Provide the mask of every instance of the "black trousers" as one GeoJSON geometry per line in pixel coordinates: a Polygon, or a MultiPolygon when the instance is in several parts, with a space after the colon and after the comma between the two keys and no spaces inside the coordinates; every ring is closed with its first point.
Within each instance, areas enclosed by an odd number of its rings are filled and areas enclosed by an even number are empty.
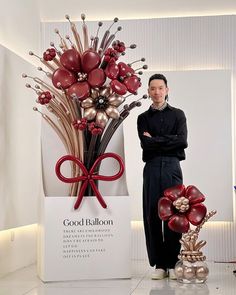
{"type": "Polygon", "coordinates": [[[182,183],[183,181],[181,167],[178,158],[174,157],[157,157],[146,163],[143,173],[143,216],[147,250],[150,265],[159,268],[165,269],[174,267],[178,259],[177,257],[181,246],[179,241],[182,234],[174,232],[168,228],[167,222],[162,222],[158,215],[158,201],[163,195],[163,191],[168,188],[182,183]]]}

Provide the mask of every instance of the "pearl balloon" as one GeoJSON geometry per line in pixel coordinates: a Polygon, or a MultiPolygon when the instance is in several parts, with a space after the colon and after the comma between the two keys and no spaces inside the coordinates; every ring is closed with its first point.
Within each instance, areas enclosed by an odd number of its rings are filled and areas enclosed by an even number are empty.
{"type": "Polygon", "coordinates": [[[178,279],[183,278],[184,274],[184,270],[182,266],[179,266],[175,267],[175,268],[174,272],[175,270],[175,274],[177,278],[178,279]]]}
{"type": "Polygon", "coordinates": [[[190,280],[194,278],[195,276],[195,269],[192,267],[186,267],[188,268],[184,268],[184,278],[188,280],[190,280]]]}
{"type": "Polygon", "coordinates": [[[207,267],[201,266],[202,267],[198,267],[196,271],[196,277],[199,279],[206,279],[207,276],[209,272],[209,269],[207,267]]]}

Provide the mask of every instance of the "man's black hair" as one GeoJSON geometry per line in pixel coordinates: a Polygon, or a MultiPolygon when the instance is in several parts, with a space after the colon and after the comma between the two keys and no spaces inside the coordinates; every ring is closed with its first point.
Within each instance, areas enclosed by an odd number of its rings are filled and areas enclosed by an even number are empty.
{"type": "Polygon", "coordinates": [[[149,84],[150,86],[150,82],[153,80],[157,80],[155,79],[162,80],[163,80],[167,88],[167,80],[165,76],[161,74],[155,74],[153,75],[149,78],[148,86],[149,84]]]}

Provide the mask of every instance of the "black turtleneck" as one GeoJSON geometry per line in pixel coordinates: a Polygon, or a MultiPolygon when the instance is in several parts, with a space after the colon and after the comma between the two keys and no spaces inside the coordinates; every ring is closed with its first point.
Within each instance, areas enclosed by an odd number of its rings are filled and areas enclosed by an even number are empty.
{"type": "Polygon", "coordinates": [[[161,156],[165,156],[178,157],[180,161],[185,159],[185,154],[184,150],[187,146],[187,131],[186,118],[184,112],[167,104],[167,106],[162,110],[158,110],[151,107],[145,112],[139,115],[137,120],[138,130],[139,137],[141,142],[141,146],[143,150],[143,161],[146,162],[156,157],[161,156]],[[144,132],[148,132],[153,137],[148,137],[143,135],[144,132]]]}

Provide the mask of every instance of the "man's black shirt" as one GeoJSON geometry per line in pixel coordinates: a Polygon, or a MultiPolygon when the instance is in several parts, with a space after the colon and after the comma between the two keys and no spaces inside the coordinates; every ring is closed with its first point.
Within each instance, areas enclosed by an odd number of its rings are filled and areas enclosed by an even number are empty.
{"type": "Polygon", "coordinates": [[[185,159],[185,154],[184,150],[187,146],[187,131],[186,118],[184,112],[167,104],[166,108],[162,110],[155,109],[151,106],[148,110],[138,116],[137,124],[138,126],[138,132],[141,143],[141,146],[143,150],[143,161],[146,162],[158,156],[169,156],[178,157],[180,161],[185,159]],[[144,132],[148,132],[153,137],[148,137],[143,135],[144,132]]]}

